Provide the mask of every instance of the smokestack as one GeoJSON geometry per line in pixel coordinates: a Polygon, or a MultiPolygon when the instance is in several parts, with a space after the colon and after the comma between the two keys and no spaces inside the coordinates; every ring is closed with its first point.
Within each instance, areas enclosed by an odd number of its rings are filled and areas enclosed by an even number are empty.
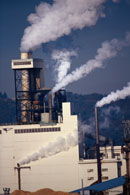
{"type": "Polygon", "coordinates": [[[97,160],[97,171],[98,179],[98,183],[101,183],[102,182],[101,169],[101,163],[100,154],[99,139],[99,133],[98,118],[98,110],[96,106],[95,108],[95,115],[96,129],[96,146],[97,160]]]}
{"type": "Polygon", "coordinates": [[[49,120],[51,123],[52,119],[52,94],[49,94],[49,120]]]}
{"type": "MultiPolygon", "coordinates": [[[[26,99],[23,101],[22,108],[23,112],[22,113],[23,122],[27,122],[27,118],[30,118],[30,116],[27,116],[27,114],[26,110],[29,109],[30,109],[30,101],[29,103],[30,96],[28,92],[30,91],[30,85],[29,74],[29,70],[27,69],[23,69],[22,72],[22,91],[24,91],[23,95],[23,99],[26,99]]],[[[32,58],[32,52],[22,52],[21,55],[21,59],[24,60],[32,58]]]]}
{"type": "Polygon", "coordinates": [[[32,52],[22,52],[21,55],[21,59],[29,59],[34,58],[32,56],[32,52]]]}
{"type": "Polygon", "coordinates": [[[34,106],[35,97],[41,87],[41,77],[40,75],[43,68],[43,60],[41,59],[33,59],[32,52],[28,51],[30,52],[25,52],[21,53],[21,59],[18,59],[12,60],[12,69],[14,70],[15,76],[15,86],[16,106],[16,111],[17,121],[20,122],[27,123],[31,123],[38,120],[37,119],[41,120],[39,115],[38,117],[35,115],[36,111],[35,113],[36,109],[38,114],[39,113],[38,108],[40,111],[40,108],[35,105],[34,106]]]}

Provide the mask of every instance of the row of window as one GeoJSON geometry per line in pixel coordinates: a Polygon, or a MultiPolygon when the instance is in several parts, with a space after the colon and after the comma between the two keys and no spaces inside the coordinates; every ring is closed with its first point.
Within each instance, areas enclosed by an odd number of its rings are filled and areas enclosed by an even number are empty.
{"type": "Polygon", "coordinates": [[[55,132],[60,131],[60,127],[56,127],[58,128],[42,128],[28,129],[16,129],[14,130],[15,134],[20,133],[31,133],[44,132],[55,132]]]}
{"type": "MultiPolygon", "coordinates": [[[[102,172],[108,172],[108,168],[102,168],[102,172]]],[[[108,180],[108,176],[102,176],[102,180],[108,180]]],[[[94,169],[87,169],[87,171],[88,173],[93,172],[94,172],[94,169]]],[[[94,177],[91,176],[86,179],[90,180],[94,180],[94,177]]]]}
{"type": "MultiPolygon", "coordinates": [[[[108,180],[110,178],[108,176],[104,176],[103,175],[102,180],[108,180]]],[[[94,180],[94,177],[88,177],[88,180],[94,180]]]]}
{"type": "MultiPolygon", "coordinates": [[[[93,169],[87,169],[87,172],[93,172],[95,170],[93,169]]],[[[108,171],[108,168],[102,168],[103,173],[104,171],[108,171]]]]}

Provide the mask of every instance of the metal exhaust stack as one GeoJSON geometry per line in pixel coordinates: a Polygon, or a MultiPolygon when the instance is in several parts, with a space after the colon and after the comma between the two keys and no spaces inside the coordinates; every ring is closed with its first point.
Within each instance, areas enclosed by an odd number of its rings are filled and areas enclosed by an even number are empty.
{"type": "MultiPolygon", "coordinates": [[[[30,90],[30,83],[29,74],[29,70],[27,69],[23,70],[22,71],[22,91],[24,91],[23,96],[23,101],[22,106],[21,106],[23,111],[22,111],[21,115],[22,113],[22,120],[23,122],[27,122],[27,118],[30,118],[30,116],[27,116],[27,110],[26,112],[27,108],[29,111],[30,107],[30,100],[29,102],[30,96],[29,92],[30,90]]],[[[24,60],[32,58],[32,53],[30,52],[26,53],[21,53],[21,59],[24,60]]]]}
{"type": "Polygon", "coordinates": [[[52,94],[49,94],[49,122],[53,121],[52,120],[52,94]]]}
{"type": "Polygon", "coordinates": [[[39,106],[35,105],[35,96],[38,94],[41,87],[41,72],[43,68],[43,60],[41,59],[33,58],[32,53],[33,52],[24,52],[22,53],[21,54],[21,58],[19,59],[12,60],[12,69],[14,70],[15,82],[15,87],[16,107],[16,118],[17,122],[26,124],[30,123],[39,122],[40,120],[40,113],[42,105],[42,103],[40,104],[39,102],[39,106]]]}
{"type": "Polygon", "coordinates": [[[99,108],[95,107],[95,115],[96,129],[96,147],[97,161],[97,171],[98,179],[98,183],[101,183],[102,182],[101,169],[101,162],[100,155],[99,140],[99,133],[98,118],[98,109],[99,108]]]}

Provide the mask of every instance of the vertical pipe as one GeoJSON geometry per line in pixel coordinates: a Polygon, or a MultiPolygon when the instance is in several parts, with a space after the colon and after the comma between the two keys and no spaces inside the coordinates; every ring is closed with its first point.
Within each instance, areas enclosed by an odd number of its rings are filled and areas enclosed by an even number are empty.
{"type": "Polygon", "coordinates": [[[18,169],[17,167],[18,175],[18,189],[21,190],[21,182],[20,173],[21,167],[20,169],[20,164],[18,163],[17,165],[18,169]]]}
{"type": "Polygon", "coordinates": [[[84,188],[83,183],[83,179],[81,179],[82,189],[82,195],[84,195],[84,188]]]}
{"type": "Polygon", "coordinates": [[[127,145],[126,150],[127,148],[126,155],[126,161],[127,175],[130,180],[130,143],[127,143],[127,145]]]}
{"type": "Polygon", "coordinates": [[[95,108],[95,115],[96,129],[96,147],[97,161],[97,171],[98,179],[98,183],[101,183],[102,182],[101,169],[101,164],[100,155],[99,140],[99,133],[98,118],[98,110],[96,106],[95,108]]]}
{"type": "Polygon", "coordinates": [[[29,84],[30,82],[29,77],[30,79],[29,72],[28,70],[22,70],[22,88],[23,94],[22,99],[23,97],[22,108],[22,122],[27,122],[29,118],[27,110],[31,109],[30,108],[30,104],[29,99],[30,99],[29,94],[30,89],[29,84]]]}
{"type": "Polygon", "coordinates": [[[49,120],[51,123],[52,119],[52,96],[53,95],[49,94],[49,120]]]}
{"type": "Polygon", "coordinates": [[[15,97],[16,111],[16,122],[18,122],[18,103],[17,96],[17,92],[16,79],[16,70],[14,71],[15,85],[15,97]]]}

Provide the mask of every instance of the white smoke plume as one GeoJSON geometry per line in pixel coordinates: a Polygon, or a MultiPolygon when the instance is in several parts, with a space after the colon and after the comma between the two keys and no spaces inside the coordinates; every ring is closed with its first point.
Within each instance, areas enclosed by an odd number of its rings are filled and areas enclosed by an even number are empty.
{"type": "Polygon", "coordinates": [[[37,152],[32,152],[34,153],[30,154],[26,157],[22,159],[19,163],[20,165],[27,164],[33,161],[36,161],[40,159],[49,157],[50,156],[55,155],[63,151],[66,151],[75,146],[78,144],[78,139],[76,130],[71,133],[69,133],[65,136],[61,136],[59,137],[55,140],[40,148],[39,149],[37,152]]]}
{"type": "Polygon", "coordinates": [[[60,51],[58,50],[54,50],[52,54],[52,59],[56,61],[55,72],[57,73],[56,76],[57,74],[56,78],[56,82],[58,83],[67,75],[69,68],[70,70],[71,61],[71,57],[73,56],[77,56],[77,55],[76,51],[72,50],[70,51],[64,50],[60,51]]]}
{"type": "Polygon", "coordinates": [[[126,87],[125,86],[122,90],[118,90],[115,92],[111,92],[108,96],[104,97],[99,101],[96,103],[96,107],[101,107],[107,104],[110,104],[113,100],[114,102],[121,99],[124,99],[128,96],[130,96],[130,82],[129,82],[126,87]]]}
{"type": "Polygon", "coordinates": [[[90,124],[87,124],[80,120],[78,122],[78,133],[79,143],[82,143],[83,142],[85,138],[85,134],[89,134],[94,135],[95,127],[94,120],[92,120],[90,124]]]}
{"type": "Polygon", "coordinates": [[[29,26],[25,29],[23,37],[22,37],[20,50],[24,52],[26,52],[30,50],[33,50],[41,46],[42,43],[45,43],[50,41],[54,41],[58,38],[64,35],[68,35],[72,32],[70,31],[77,29],[81,29],[87,26],[89,27],[95,25],[99,18],[104,17],[106,17],[105,16],[104,12],[103,14],[104,4],[107,0],[59,0],[54,0],[54,2],[52,5],[47,3],[40,3],[40,5],[36,7],[36,13],[33,13],[29,15],[27,19],[31,25],[29,26]]]}
{"type": "MultiPolygon", "coordinates": [[[[82,143],[83,142],[85,138],[85,133],[86,135],[90,135],[94,138],[92,139],[96,139],[96,135],[95,130],[96,126],[95,128],[95,119],[93,118],[88,119],[90,120],[90,124],[87,124],[81,121],[79,121],[78,133],[79,137],[79,143],[82,143]]],[[[105,136],[99,135],[99,139],[100,141],[104,141],[104,143],[107,139],[105,136]]],[[[108,128],[107,126],[106,128],[108,128]]]]}
{"type": "Polygon", "coordinates": [[[89,60],[86,64],[82,65],[74,71],[71,71],[73,72],[69,74],[58,83],[56,84],[52,90],[52,93],[54,93],[60,89],[75,81],[76,81],[86,76],[95,69],[98,68],[102,68],[105,60],[110,59],[116,56],[118,52],[119,51],[124,47],[129,46],[130,44],[130,33],[129,31],[126,35],[125,39],[124,41],[120,41],[116,39],[112,39],[109,43],[109,41],[106,41],[102,43],[102,47],[97,50],[97,54],[94,59],[89,60]]]}

